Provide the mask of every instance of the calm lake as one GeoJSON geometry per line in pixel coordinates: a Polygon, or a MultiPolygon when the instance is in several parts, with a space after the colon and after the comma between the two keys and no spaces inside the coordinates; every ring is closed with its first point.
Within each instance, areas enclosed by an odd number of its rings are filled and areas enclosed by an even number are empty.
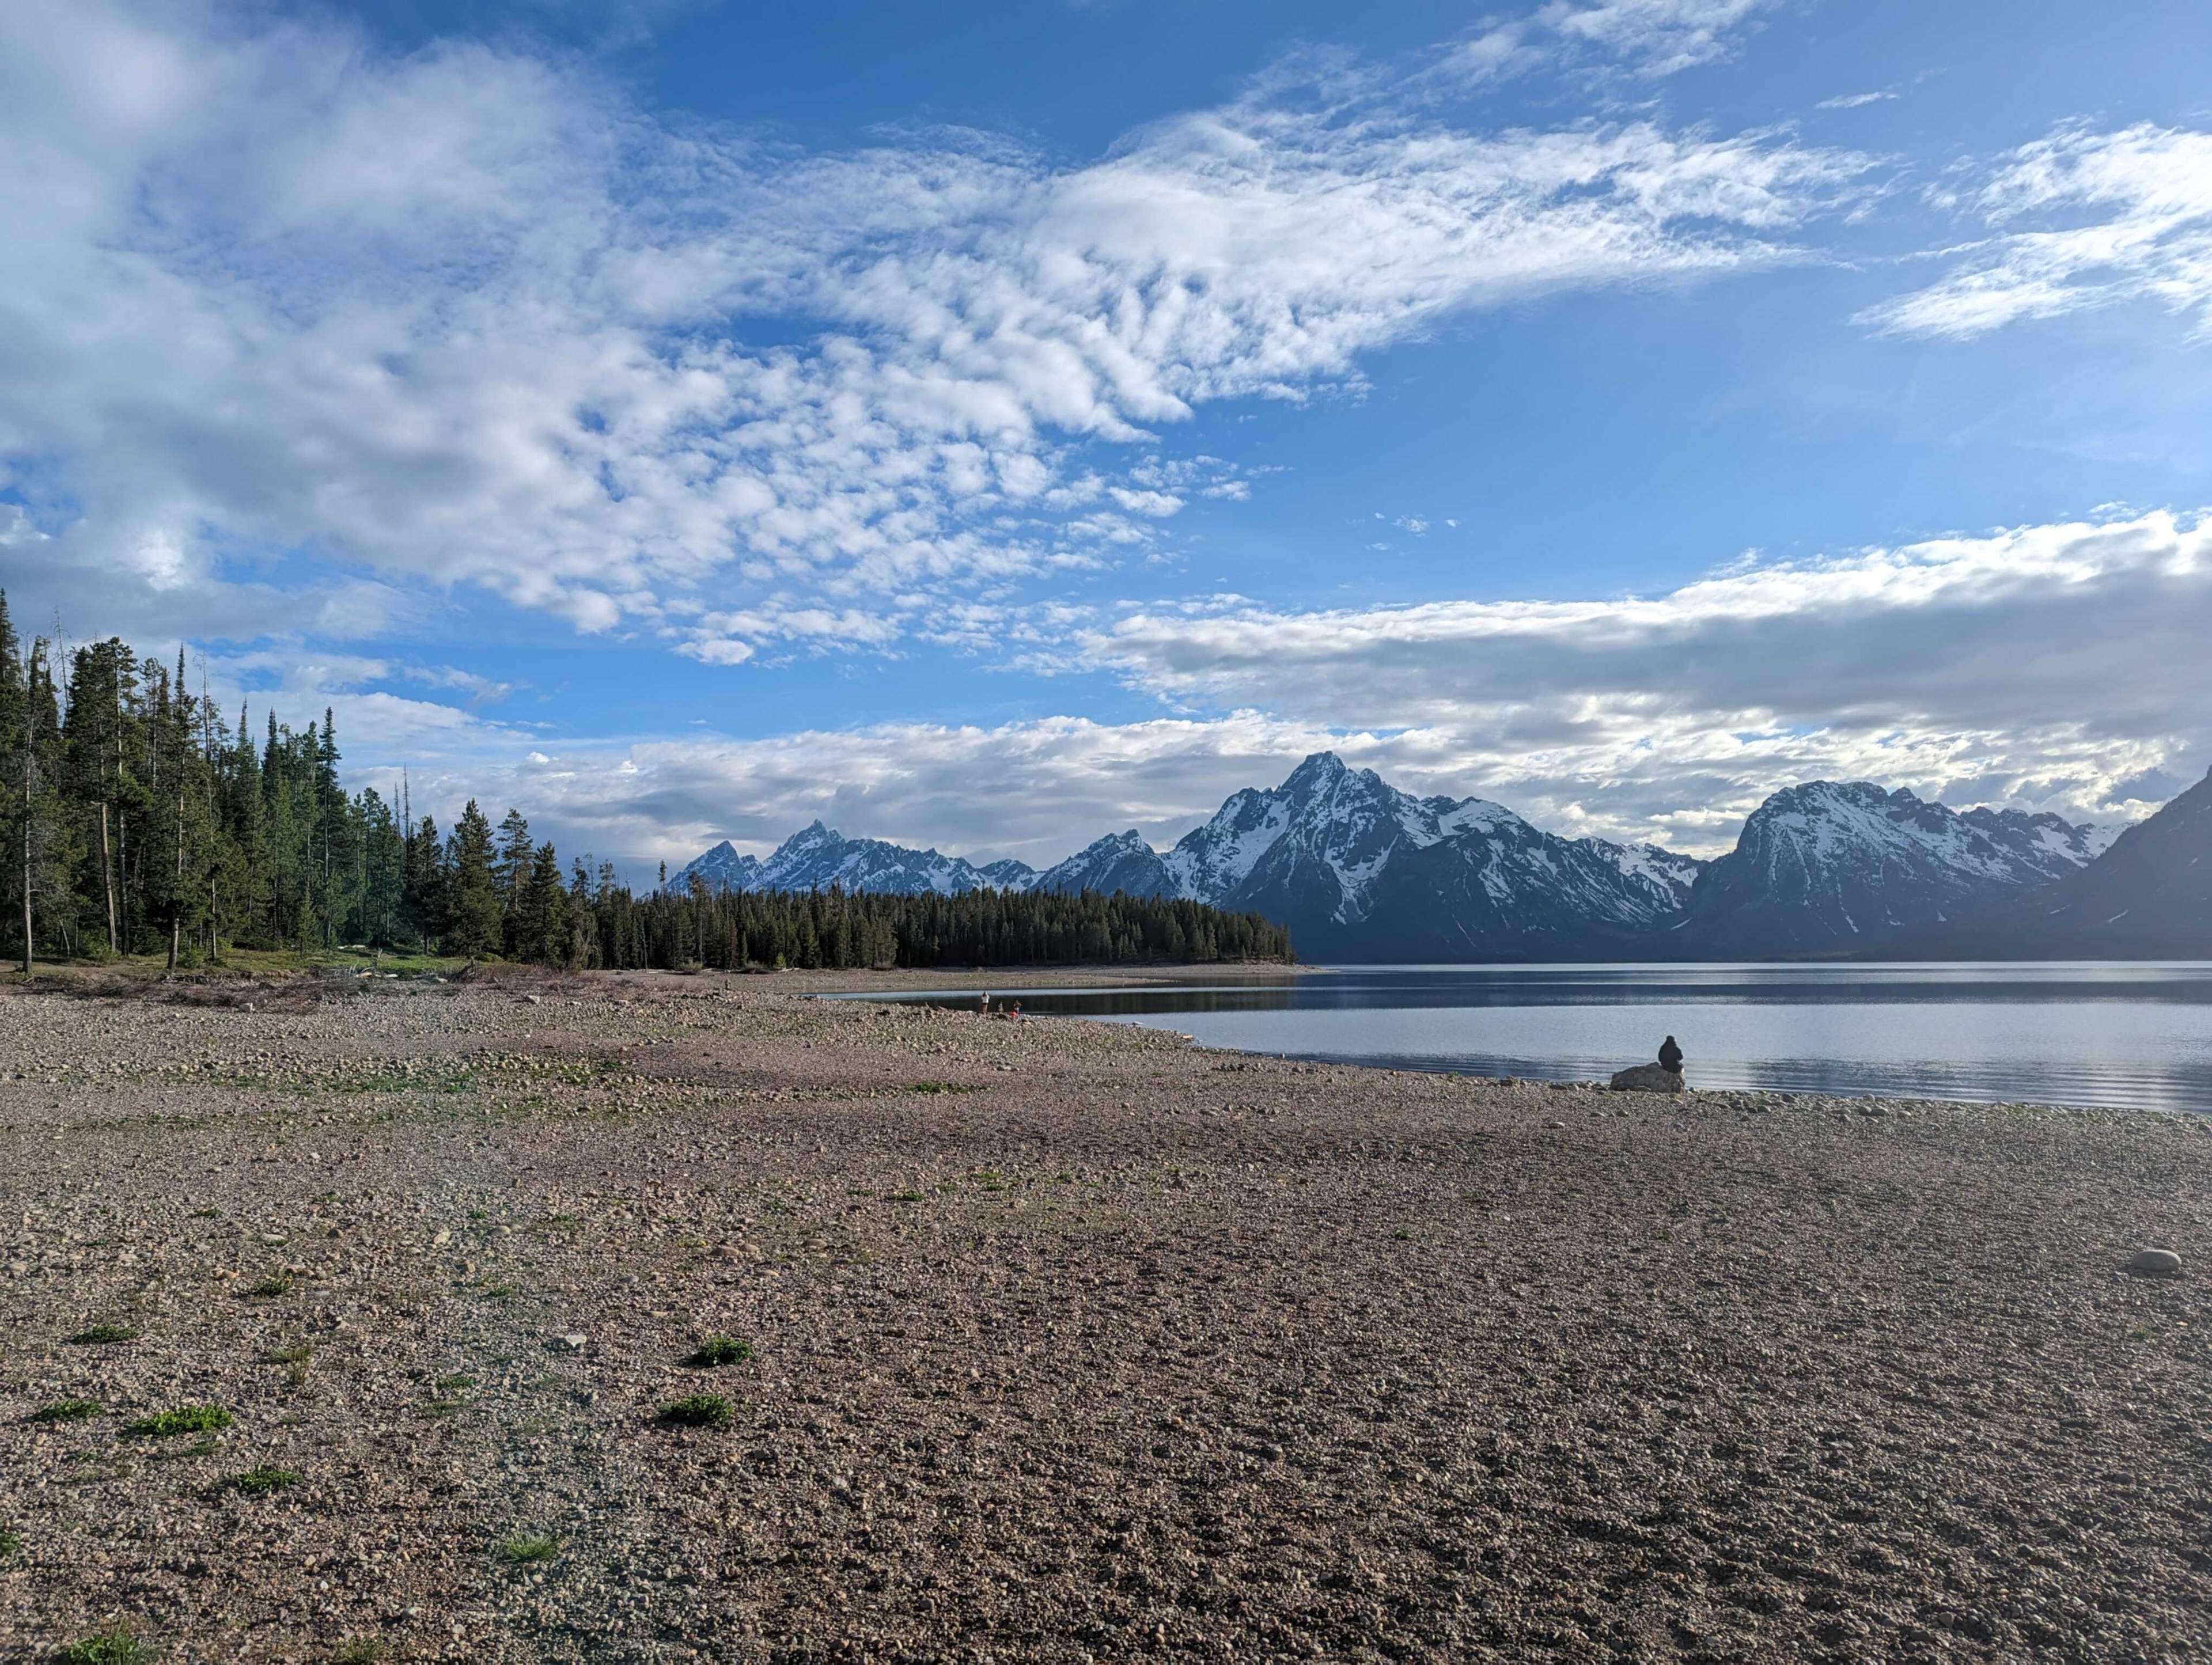
{"type": "MultiPolygon", "coordinates": [[[[1589,1079],[1653,1057],[1665,1034],[1679,1038],[1692,1085],[2212,1112],[2212,962],[2175,963],[1356,967],[1260,983],[1017,991],[1025,1013],[1144,1024],[1188,1033],[1204,1045],[1358,1064],[1549,1079],[1589,1079]]],[[[975,994],[898,996],[951,1006],[973,1006],[975,994]]]]}

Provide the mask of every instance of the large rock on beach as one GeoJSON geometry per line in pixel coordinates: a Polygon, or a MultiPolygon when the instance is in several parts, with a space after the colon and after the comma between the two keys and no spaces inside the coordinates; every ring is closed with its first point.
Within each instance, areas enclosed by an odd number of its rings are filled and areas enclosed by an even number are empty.
{"type": "Polygon", "coordinates": [[[1611,1091],[1680,1093],[1687,1090],[1682,1073],[1668,1070],[1657,1063],[1648,1063],[1619,1072],[1612,1076],[1609,1085],[1611,1091]]]}
{"type": "Polygon", "coordinates": [[[2164,1248],[2145,1248],[2135,1252],[2127,1268],[2134,1275],[2147,1277],[2173,1278],[2182,1276],[2183,1264],[2178,1252],[2164,1248]]]}

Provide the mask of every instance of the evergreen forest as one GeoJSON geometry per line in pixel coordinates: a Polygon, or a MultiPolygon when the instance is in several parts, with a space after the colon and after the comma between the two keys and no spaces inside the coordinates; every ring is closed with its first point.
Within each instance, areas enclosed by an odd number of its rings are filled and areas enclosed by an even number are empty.
{"type": "Polygon", "coordinates": [[[713,892],[701,884],[634,892],[607,863],[562,860],[514,808],[495,826],[472,799],[447,832],[369,788],[347,792],[332,714],[295,732],[266,712],[258,732],[244,708],[234,721],[190,686],[182,651],[173,667],[111,638],[59,654],[48,639],[19,640],[0,592],[0,945],[27,971],[40,958],[98,959],[156,953],[171,969],[220,962],[231,949],[319,951],[357,947],[588,969],[866,968],[1289,959],[1287,933],[1259,916],[1157,897],[979,891],[954,896],[713,892]]]}

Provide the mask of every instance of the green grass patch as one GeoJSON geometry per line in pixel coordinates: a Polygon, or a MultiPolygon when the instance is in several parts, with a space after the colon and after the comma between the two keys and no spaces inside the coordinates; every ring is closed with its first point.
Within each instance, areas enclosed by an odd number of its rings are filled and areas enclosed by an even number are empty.
{"type": "Polygon", "coordinates": [[[233,1491],[246,1496],[268,1496],[301,1484],[302,1477],[295,1471],[268,1466],[258,1467],[225,1478],[216,1489],[233,1491]]]}
{"type": "Polygon", "coordinates": [[[111,1324],[100,1324],[67,1337],[69,1344],[82,1346],[104,1345],[125,1343],[136,1340],[138,1333],[135,1330],[111,1324]]]}
{"type": "Polygon", "coordinates": [[[233,1419],[228,1412],[213,1404],[172,1408],[129,1424],[127,1432],[164,1438],[186,1433],[203,1433],[216,1431],[231,1426],[233,1419]]]}
{"type": "Polygon", "coordinates": [[[656,1419],[664,1425],[694,1427],[726,1427],[734,1421],[734,1408],[728,1398],[717,1395],[703,1395],[687,1397],[662,1406],[656,1419]]]}
{"type": "Polygon", "coordinates": [[[4,1563],[15,1558],[20,1554],[22,1546],[22,1540],[17,1533],[11,1531],[0,1531],[0,1563],[4,1563]]]}
{"type": "Polygon", "coordinates": [[[37,1422],[53,1424],[87,1420],[102,1414],[104,1408],[100,1403],[88,1400],[70,1399],[54,1402],[43,1407],[31,1413],[31,1419],[37,1422]]]}
{"type": "Polygon", "coordinates": [[[906,1089],[908,1092],[922,1095],[957,1094],[971,1093],[981,1091],[981,1087],[972,1085],[940,1080],[922,1080],[909,1084],[906,1089]]]}
{"type": "Polygon", "coordinates": [[[705,1339],[696,1350],[686,1358],[684,1363],[695,1368],[714,1368],[732,1365],[746,1361],[753,1356],[753,1349],[749,1343],[725,1336],[714,1336],[705,1339]]]}
{"type": "Polygon", "coordinates": [[[904,1203],[919,1202],[926,1200],[925,1194],[920,1191],[911,1189],[887,1194],[884,1200],[888,1201],[904,1203]]]}
{"type": "Polygon", "coordinates": [[[289,1274],[278,1274],[264,1279],[245,1291],[247,1297],[253,1299],[272,1299],[280,1297],[289,1293],[293,1286],[294,1280],[289,1274]]]}
{"type": "Polygon", "coordinates": [[[435,1384],[441,1391],[452,1392],[472,1389],[476,1384],[475,1380],[471,1375],[455,1373],[438,1378],[435,1384]]]}
{"type": "Polygon", "coordinates": [[[521,1565],[539,1564],[551,1560],[559,1552],[559,1541],[550,1535],[533,1533],[519,1533],[510,1536],[501,1544],[499,1551],[501,1559],[512,1564],[521,1565]]]}
{"type": "Polygon", "coordinates": [[[331,1655],[332,1665],[374,1665],[388,1656],[388,1646],[380,1638],[350,1638],[340,1644],[331,1655]]]}
{"type": "Polygon", "coordinates": [[[58,1665],[139,1665],[149,1657],[143,1646],[127,1627],[118,1625],[105,1627],[64,1647],[56,1656],[58,1665]]]}

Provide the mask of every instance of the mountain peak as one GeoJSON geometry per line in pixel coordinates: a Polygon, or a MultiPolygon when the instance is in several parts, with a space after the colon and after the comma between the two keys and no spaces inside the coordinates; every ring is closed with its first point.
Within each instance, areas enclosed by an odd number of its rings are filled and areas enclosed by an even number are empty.
{"type": "Polygon", "coordinates": [[[1332,782],[1346,775],[1350,771],[1340,757],[1331,750],[1309,754],[1285,781],[1282,789],[1286,792],[1316,787],[1332,782]]]}

